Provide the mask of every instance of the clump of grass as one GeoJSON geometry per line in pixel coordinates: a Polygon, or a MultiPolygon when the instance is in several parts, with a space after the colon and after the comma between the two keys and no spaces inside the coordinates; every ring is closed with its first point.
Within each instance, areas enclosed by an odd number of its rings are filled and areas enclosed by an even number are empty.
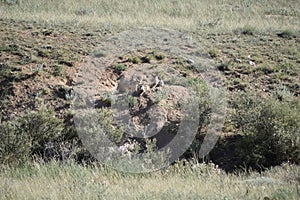
{"type": "Polygon", "coordinates": [[[162,89],[164,90],[159,90],[154,93],[155,103],[158,103],[162,101],[163,100],[167,99],[168,94],[166,90],[162,89]]]}
{"type": "Polygon", "coordinates": [[[245,25],[241,30],[241,33],[245,35],[254,35],[255,31],[255,27],[249,25],[245,25]]]}
{"type": "Polygon", "coordinates": [[[285,30],[276,34],[278,35],[276,36],[283,38],[288,38],[289,39],[294,38],[298,35],[297,34],[295,31],[291,30],[285,30]]]}
{"type": "Polygon", "coordinates": [[[127,61],[132,63],[135,64],[141,64],[142,62],[141,58],[137,56],[131,56],[129,57],[128,57],[127,61]]]}
{"type": "Polygon", "coordinates": [[[129,107],[134,107],[138,105],[138,101],[137,98],[131,95],[127,95],[127,98],[126,99],[129,105],[129,107]]]}
{"type": "Polygon", "coordinates": [[[17,44],[9,44],[11,45],[2,44],[0,47],[0,51],[12,52],[13,53],[18,51],[19,47],[17,44]]]}
{"type": "Polygon", "coordinates": [[[142,57],[141,58],[142,63],[150,63],[152,59],[153,61],[154,57],[153,54],[149,54],[147,55],[146,55],[142,57]]]}
{"type": "Polygon", "coordinates": [[[156,52],[153,52],[155,59],[160,60],[164,60],[166,57],[167,56],[163,53],[158,51],[154,51],[156,52]]]}
{"type": "Polygon", "coordinates": [[[212,50],[209,50],[208,54],[209,52],[209,54],[212,58],[216,58],[218,55],[218,50],[214,49],[210,49],[212,50]]]}
{"type": "Polygon", "coordinates": [[[37,66],[36,64],[34,68],[30,68],[31,71],[33,75],[35,75],[40,74],[44,72],[44,66],[45,68],[44,64],[37,64],[37,66]]]}
{"type": "Polygon", "coordinates": [[[154,50],[155,51],[147,52],[142,56],[138,55],[133,55],[129,57],[128,57],[127,61],[132,63],[135,64],[148,63],[155,62],[159,62],[163,61],[166,57],[166,55],[160,51],[154,50]]]}
{"type": "Polygon", "coordinates": [[[54,68],[54,75],[57,76],[64,76],[65,74],[65,70],[64,66],[60,65],[55,65],[53,66],[54,68]]]}
{"type": "Polygon", "coordinates": [[[47,50],[41,49],[37,49],[37,56],[44,58],[50,57],[51,55],[51,51],[46,49],[47,50]]]}
{"type": "Polygon", "coordinates": [[[126,70],[127,68],[127,66],[123,64],[116,64],[114,67],[114,69],[118,72],[116,73],[121,73],[121,72],[126,70]]]}

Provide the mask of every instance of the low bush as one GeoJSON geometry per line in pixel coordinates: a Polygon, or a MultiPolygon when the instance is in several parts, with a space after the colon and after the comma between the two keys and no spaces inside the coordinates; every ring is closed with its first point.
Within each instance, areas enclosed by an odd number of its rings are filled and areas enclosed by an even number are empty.
{"type": "Polygon", "coordinates": [[[32,112],[14,121],[9,122],[5,122],[0,125],[0,162],[3,164],[13,165],[17,164],[21,164],[25,162],[30,160],[34,155],[43,155],[48,145],[55,142],[62,135],[63,125],[62,121],[55,117],[53,112],[43,108],[38,111],[32,112]]]}
{"type": "Polygon", "coordinates": [[[233,115],[233,121],[243,137],[237,146],[237,150],[246,167],[259,168],[273,166],[288,161],[299,163],[300,159],[299,155],[300,151],[300,103],[299,99],[292,99],[289,101],[280,101],[272,97],[265,99],[252,94],[246,94],[244,93],[238,97],[234,104],[235,112],[233,115]]]}

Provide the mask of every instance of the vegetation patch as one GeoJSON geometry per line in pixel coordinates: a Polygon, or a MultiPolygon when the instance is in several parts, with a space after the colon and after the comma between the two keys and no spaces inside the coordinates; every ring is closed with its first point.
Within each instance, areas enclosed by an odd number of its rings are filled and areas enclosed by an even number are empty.
{"type": "Polygon", "coordinates": [[[260,98],[254,94],[243,94],[234,102],[235,112],[232,119],[239,130],[243,138],[237,148],[246,167],[261,168],[267,167],[285,162],[290,162],[299,163],[300,143],[299,133],[300,127],[300,119],[299,117],[300,103],[299,99],[295,99],[292,97],[286,101],[283,102],[273,98],[266,99],[260,98]]]}
{"type": "Polygon", "coordinates": [[[287,38],[289,39],[297,37],[297,33],[295,31],[291,30],[284,30],[284,31],[277,33],[277,35],[278,37],[287,38]]]}
{"type": "Polygon", "coordinates": [[[245,35],[254,35],[255,31],[255,27],[248,25],[244,26],[241,30],[241,33],[245,35]]]}
{"type": "MultiPolygon", "coordinates": [[[[0,160],[3,165],[21,165],[31,160],[35,156],[44,157],[49,149],[50,148],[55,148],[52,144],[55,144],[60,136],[63,129],[63,125],[62,121],[53,116],[54,113],[43,108],[37,112],[33,112],[29,114],[24,116],[13,122],[8,122],[1,124],[0,141],[0,160]]],[[[50,149],[54,152],[55,152],[55,149],[50,149]]]]}

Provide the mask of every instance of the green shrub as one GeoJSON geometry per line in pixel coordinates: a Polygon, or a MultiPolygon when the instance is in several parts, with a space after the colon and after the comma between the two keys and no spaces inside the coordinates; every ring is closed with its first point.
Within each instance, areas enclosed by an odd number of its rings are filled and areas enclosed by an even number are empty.
{"type": "Polygon", "coordinates": [[[214,49],[210,49],[212,50],[209,50],[208,54],[209,52],[209,54],[212,58],[216,58],[218,55],[218,50],[214,49]]]}
{"type": "Polygon", "coordinates": [[[122,128],[114,126],[113,118],[112,113],[109,109],[105,108],[101,108],[94,112],[88,111],[83,111],[75,116],[76,126],[77,131],[82,134],[80,136],[83,140],[83,141],[87,147],[93,147],[98,148],[97,144],[104,144],[104,139],[110,143],[112,142],[118,144],[122,141],[123,136],[123,132],[122,128]]]}
{"type": "Polygon", "coordinates": [[[115,70],[120,73],[121,72],[126,70],[127,68],[127,66],[122,64],[116,64],[114,67],[115,70]]]}
{"type": "Polygon", "coordinates": [[[6,122],[0,125],[0,162],[3,164],[7,164],[12,165],[17,164],[21,164],[27,161],[33,156],[36,155],[40,156],[44,153],[46,145],[51,142],[55,142],[61,134],[63,129],[63,125],[62,121],[55,117],[53,112],[43,108],[38,111],[32,112],[12,122],[6,122]]]}
{"type": "Polygon", "coordinates": [[[29,136],[19,128],[16,126],[18,125],[8,122],[7,123],[1,124],[0,129],[1,129],[0,134],[0,162],[3,164],[17,164],[25,162],[28,158],[30,154],[30,148],[31,144],[30,143],[29,136]]]}
{"type": "Polygon", "coordinates": [[[246,167],[255,167],[253,168],[267,167],[280,164],[286,161],[291,161],[299,163],[300,159],[299,155],[300,151],[300,101],[297,99],[293,99],[285,102],[281,102],[272,97],[268,99],[264,99],[254,95],[255,94],[243,94],[234,102],[235,112],[233,115],[233,121],[244,138],[239,142],[237,150],[246,167]]]}

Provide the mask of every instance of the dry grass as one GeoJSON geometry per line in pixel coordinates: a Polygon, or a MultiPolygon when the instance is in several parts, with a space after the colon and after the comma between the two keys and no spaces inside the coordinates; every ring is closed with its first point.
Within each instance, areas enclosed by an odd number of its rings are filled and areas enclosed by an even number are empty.
{"type": "Polygon", "coordinates": [[[288,29],[299,30],[300,24],[300,7],[297,0],[280,0],[272,3],[266,0],[254,1],[256,0],[245,1],[241,0],[233,2],[229,0],[204,0],[200,1],[196,0],[179,1],[173,0],[145,0],[141,1],[133,0],[122,1],[112,0],[93,0],[77,1],[67,0],[63,1],[55,0],[50,1],[44,0],[37,1],[31,0],[23,0],[20,5],[7,5],[2,3],[0,10],[0,18],[10,18],[18,20],[26,20],[43,21],[47,23],[70,23],[75,26],[80,25],[88,25],[98,27],[120,27],[125,28],[135,26],[148,26],[178,28],[190,30],[230,31],[247,26],[251,26],[260,31],[288,29]]]}
{"type": "Polygon", "coordinates": [[[295,178],[299,172],[299,167],[286,165],[274,168],[260,175],[254,172],[247,174],[242,173],[237,175],[227,174],[211,165],[197,164],[191,168],[180,166],[173,166],[161,171],[148,174],[128,174],[115,171],[111,169],[100,167],[85,167],[75,164],[64,164],[53,162],[47,165],[41,164],[29,165],[21,168],[4,170],[0,173],[0,196],[4,199],[262,199],[267,197],[271,199],[298,199],[299,195],[299,184],[295,178]]]}

